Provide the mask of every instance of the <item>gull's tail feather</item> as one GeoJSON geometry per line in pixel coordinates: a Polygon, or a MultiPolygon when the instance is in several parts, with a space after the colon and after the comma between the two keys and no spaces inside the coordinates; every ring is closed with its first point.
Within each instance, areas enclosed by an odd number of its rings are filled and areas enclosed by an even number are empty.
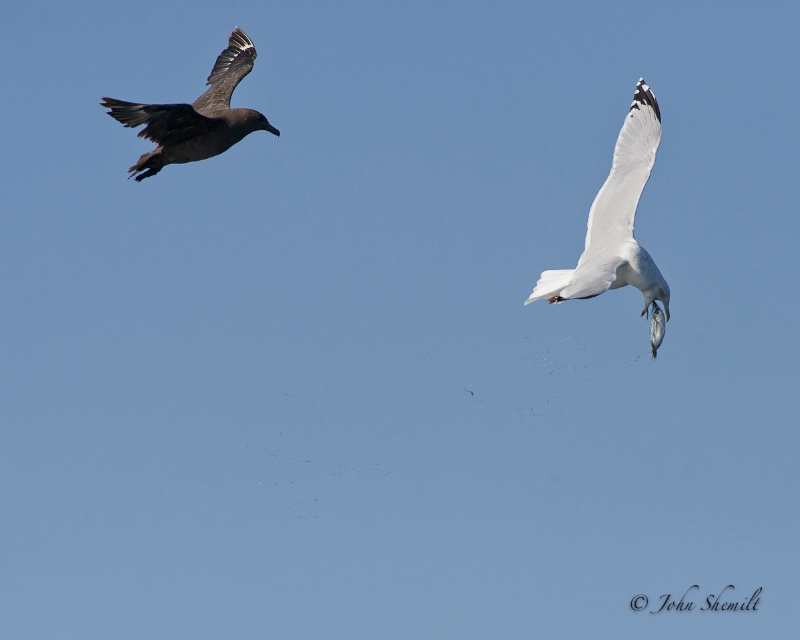
{"type": "Polygon", "coordinates": [[[553,302],[558,302],[558,297],[562,289],[566,288],[571,282],[575,269],[566,269],[562,270],[547,270],[542,273],[537,283],[530,296],[524,303],[526,305],[537,300],[544,299],[553,302]]]}

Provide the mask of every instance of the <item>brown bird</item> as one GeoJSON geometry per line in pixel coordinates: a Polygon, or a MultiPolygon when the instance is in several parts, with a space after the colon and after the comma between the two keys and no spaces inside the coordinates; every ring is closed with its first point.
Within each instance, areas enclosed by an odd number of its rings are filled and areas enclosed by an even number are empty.
{"type": "Polygon", "coordinates": [[[107,113],[128,128],[147,124],[137,136],[146,138],[160,145],[154,150],[145,154],[128,170],[137,182],[156,174],[166,165],[204,160],[222,153],[254,131],[265,130],[279,137],[280,131],[272,126],[264,115],[252,109],[230,108],[231,95],[241,80],[252,70],[257,52],[251,39],[237,26],[229,37],[228,46],[218,57],[207,82],[210,86],[193,104],[140,104],[104,97],[100,105],[111,110],[107,113]]]}

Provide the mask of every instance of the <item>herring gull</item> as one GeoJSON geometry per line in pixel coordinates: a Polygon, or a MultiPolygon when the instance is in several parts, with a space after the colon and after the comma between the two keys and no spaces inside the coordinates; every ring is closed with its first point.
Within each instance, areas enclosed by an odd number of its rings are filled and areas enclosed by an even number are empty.
{"type": "Polygon", "coordinates": [[[542,299],[554,304],[567,300],[592,298],[609,290],[631,285],[641,290],[645,304],[641,316],[647,315],[651,304],[656,308],[656,300],[663,301],[667,320],[670,316],[669,306],[670,288],[649,253],[633,237],[635,215],[639,199],[653,167],[662,132],[659,106],[649,86],[640,77],[635,90],[633,100],[616,142],[610,174],[597,195],[590,209],[584,250],[575,269],[547,270],[542,273],[526,304],[542,299]]]}
{"type": "Polygon", "coordinates": [[[203,160],[222,153],[251,133],[262,129],[279,137],[280,132],[272,126],[264,115],[255,110],[229,107],[231,96],[238,84],[252,70],[257,53],[252,40],[237,26],[229,37],[228,47],[218,56],[207,83],[211,87],[191,104],[140,104],[104,97],[101,106],[111,109],[107,113],[128,128],[147,124],[137,136],[146,138],[160,145],[154,150],[144,154],[128,171],[137,182],[157,174],[165,165],[203,160]]]}

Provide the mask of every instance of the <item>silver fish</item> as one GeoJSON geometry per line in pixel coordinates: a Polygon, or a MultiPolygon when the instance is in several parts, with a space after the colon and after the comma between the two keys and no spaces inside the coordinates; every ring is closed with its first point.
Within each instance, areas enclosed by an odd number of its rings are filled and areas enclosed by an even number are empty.
{"type": "Polygon", "coordinates": [[[652,349],[652,358],[656,360],[658,347],[659,348],[662,343],[666,332],[666,326],[665,317],[660,307],[653,301],[653,309],[651,317],[650,334],[650,341],[652,349]]]}

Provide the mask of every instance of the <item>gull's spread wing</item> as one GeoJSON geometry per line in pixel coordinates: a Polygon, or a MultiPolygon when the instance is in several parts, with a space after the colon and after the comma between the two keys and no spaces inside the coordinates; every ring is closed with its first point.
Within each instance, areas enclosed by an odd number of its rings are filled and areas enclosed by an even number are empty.
{"type": "Polygon", "coordinates": [[[610,174],[595,199],[590,210],[584,251],[577,266],[605,247],[626,240],[633,239],[634,220],[639,199],[653,167],[661,136],[661,124],[659,107],[654,94],[641,77],[637,84],[632,103],[617,140],[610,174]]]}

